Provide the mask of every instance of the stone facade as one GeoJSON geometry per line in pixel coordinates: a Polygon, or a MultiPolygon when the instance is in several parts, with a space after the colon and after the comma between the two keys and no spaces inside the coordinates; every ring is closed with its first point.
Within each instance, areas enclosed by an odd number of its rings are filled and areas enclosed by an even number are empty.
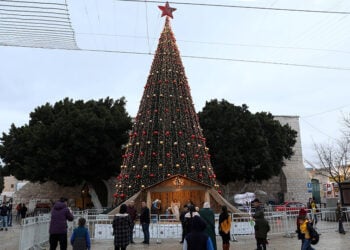
{"type": "Polygon", "coordinates": [[[300,138],[301,138],[299,126],[299,116],[275,116],[275,119],[279,121],[282,125],[289,124],[298,134],[296,143],[294,147],[294,154],[290,160],[286,160],[282,172],[279,176],[274,177],[267,181],[263,181],[262,183],[254,183],[256,182],[248,183],[240,182],[230,183],[223,188],[224,193],[223,194],[225,198],[232,202],[233,202],[233,196],[240,193],[251,192],[256,193],[262,201],[266,202],[269,201],[276,203],[280,203],[283,201],[289,201],[294,200],[306,203],[311,195],[311,194],[307,192],[307,184],[310,180],[309,176],[304,166],[302,153],[301,142],[300,138]]]}

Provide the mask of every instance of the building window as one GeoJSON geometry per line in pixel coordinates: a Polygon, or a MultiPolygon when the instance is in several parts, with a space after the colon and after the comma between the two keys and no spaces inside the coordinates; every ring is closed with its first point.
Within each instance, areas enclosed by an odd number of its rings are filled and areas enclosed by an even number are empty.
{"type": "Polygon", "coordinates": [[[11,184],[11,188],[14,188],[14,184],[11,184]]]}

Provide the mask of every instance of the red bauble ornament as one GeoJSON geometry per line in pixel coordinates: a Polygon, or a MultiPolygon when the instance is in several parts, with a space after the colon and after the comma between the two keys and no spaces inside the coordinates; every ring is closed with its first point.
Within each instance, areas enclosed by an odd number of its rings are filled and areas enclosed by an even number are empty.
{"type": "Polygon", "coordinates": [[[181,155],[181,158],[185,158],[185,154],[183,152],[181,155]]]}
{"type": "Polygon", "coordinates": [[[199,178],[203,178],[203,174],[201,173],[199,173],[198,176],[199,178]]]}
{"type": "Polygon", "coordinates": [[[170,131],[166,131],[165,134],[167,136],[171,135],[170,134],[170,131]]]}
{"type": "Polygon", "coordinates": [[[147,133],[146,131],[142,131],[142,134],[143,136],[148,134],[147,133]]]}
{"type": "Polygon", "coordinates": [[[158,135],[159,132],[158,131],[154,131],[153,133],[154,135],[158,135]]]}
{"type": "Polygon", "coordinates": [[[119,195],[120,194],[116,193],[112,195],[116,198],[120,197],[119,196],[119,195]]]}
{"type": "Polygon", "coordinates": [[[156,152],[152,152],[152,156],[154,157],[158,155],[157,154],[156,152]]]}
{"type": "Polygon", "coordinates": [[[126,197],[127,196],[123,193],[119,195],[121,196],[120,197],[121,199],[125,199],[126,197]]]}
{"type": "Polygon", "coordinates": [[[166,153],[166,155],[169,159],[171,155],[170,153],[166,153]]]}
{"type": "Polygon", "coordinates": [[[138,173],[135,177],[138,179],[142,178],[141,177],[140,173],[139,175],[138,173]]]}
{"type": "Polygon", "coordinates": [[[155,176],[152,172],[149,176],[153,178],[154,176],[155,178],[155,176]]]}
{"type": "Polygon", "coordinates": [[[218,192],[221,196],[222,192],[221,189],[220,191],[219,189],[218,192]]]}
{"type": "Polygon", "coordinates": [[[198,156],[200,155],[196,154],[193,156],[197,159],[200,157],[198,156]]]}
{"type": "Polygon", "coordinates": [[[192,134],[191,137],[191,139],[195,139],[196,137],[196,136],[192,134]]]}
{"type": "Polygon", "coordinates": [[[140,156],[144,156],[144,152],[141,151],[140,154],[140,156]]]}
{"type": "Polygon", "coordinates": [[[183,133],[184,132],[180,131],[178,132],[179,136],[182,136],[183,133]]]}

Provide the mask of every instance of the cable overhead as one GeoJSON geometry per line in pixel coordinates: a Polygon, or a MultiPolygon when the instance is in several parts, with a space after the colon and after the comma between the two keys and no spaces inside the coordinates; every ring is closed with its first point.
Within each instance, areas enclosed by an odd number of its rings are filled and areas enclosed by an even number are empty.
{"type": "MultiPolygon", "coordinates": [[[[239,59],[231,58],[208,57],[199,56],[185,55],[180,55],[185,58],[196,59],[210,60],[236,62],[250,63],[263,64],[278,65],[283,66],[304,67],[309,68],[320,69],[329,70],[333,70],[350,71],[350,68],[346,67],[328,66],[320,65],[302,64],[283,62],[272,61],[254,60],[239,59]]],[[[65,47],[65,50],[76,50],[89,52],[93,52],[112,53],[124,54],[143,55],[154,56],[154,53],[146,52],[129,51],[115,50],[108,50],[86,49],[66,49],[65,47]]],[[[21,47],[29,47],[27,46],[18,46],[21,47]]]]}
{"type": "MultiPolygon", "coordinates": [[[[339,14],[346,15],[350,14],[350,12],[346,11],[335,11],[315,10],[301,9],[281,8],[268,7],[250,6],[235,5],[225,4],[212,4],[204,3],[184,2],[172,2],[172,4],[187,5],[196,6],[215,7],[234,8],[247,9],[266,10],[277,11],[298,12],[312,13],[327,14],[339,14]]],[[[116,0],[114,1],[133,2],[144,2],[141,0],[116,0]]],[[[163,4],[165,2],[161,1],[154,1],[151,0],[146,2],[151,3],[163,4]]]]}

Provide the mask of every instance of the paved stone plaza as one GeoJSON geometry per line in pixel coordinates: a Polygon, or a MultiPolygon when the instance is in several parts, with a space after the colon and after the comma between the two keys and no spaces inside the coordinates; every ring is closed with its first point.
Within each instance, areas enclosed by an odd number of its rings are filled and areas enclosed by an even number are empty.
{"type": "MultiPolygon", "coordinates": [[[[319,243],[314,248],[318,250],[350,250],[350,233],[343,235],[333,231],[328,232],[322,232],[319,243]]],[[[150,245],[144,245],[141,243],[142,239],[136,239],[135,241],[140,243],[129,245],[127,249],[132,250],[155,249],[180,250],[182,246],[179,242],[179,239],[167,239],[157,243],[156,241],[151,239],[150,245]]],[[[15,224],[12,228],[11,226],[8,231],[0,231],[0,250],[16,250],[19,248],[20,226],[15,224]]],[[[274,250],[300,250],[300,242],[296,237],[290,238],[284,237],[280,235],[269,235],[270,243],[267,249],[274,250]]],[[[255,241],[251,236],[247,237],[237,236],[238,242],[231,242],[231,246],[230,249],[235,250],[252,250],[256,249],[255,245],[255,241]]],[[[101,241],[92,241],[92,250],[114,250],[113,241],[111,240],[105,240],[101,241]]],[[[218,250],[222,249],[221,246],[221,241],[220,237],[217,237],[218,250]]],[[[41,250],[49,250],[48,245],[41,250]]],[[[72,249],[70,246],[68,249],[72,249]]]]}

